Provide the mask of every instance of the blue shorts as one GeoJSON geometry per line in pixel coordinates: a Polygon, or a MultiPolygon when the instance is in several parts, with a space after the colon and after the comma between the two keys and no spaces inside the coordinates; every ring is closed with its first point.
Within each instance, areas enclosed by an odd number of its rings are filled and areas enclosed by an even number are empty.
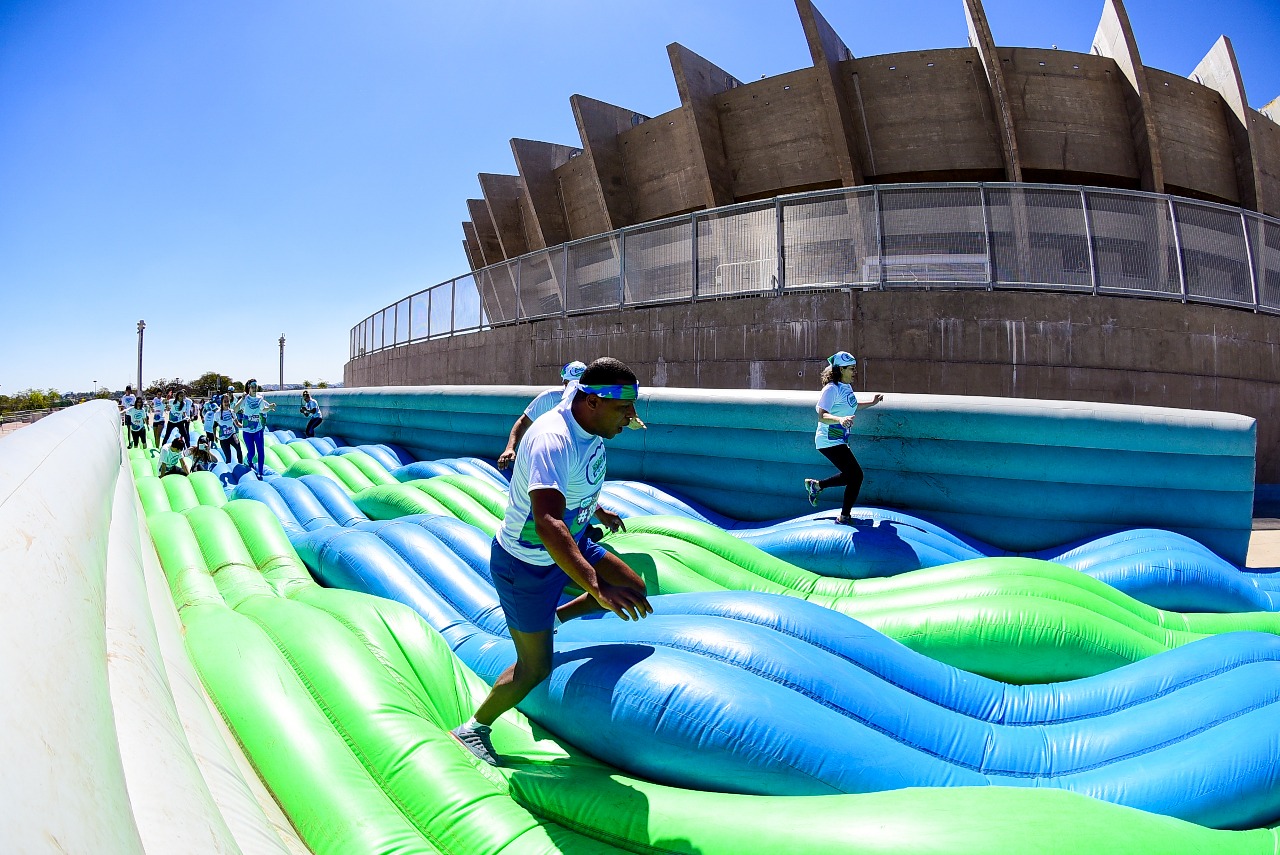
{"type": "MultiPolygon", "coordinates": [[[[511,555],[495,539],[491,542],[490,571],[507,624],[510,628],[527,633],[547,631],[553,627],[555,612],[565,586],[573,581],[555,563],[545,566],[529,564],[511,555]]],[[[578,542],[578,547],[586,561],[593,566],[607,553],[605,549],[584,535],[578,542]]]]}

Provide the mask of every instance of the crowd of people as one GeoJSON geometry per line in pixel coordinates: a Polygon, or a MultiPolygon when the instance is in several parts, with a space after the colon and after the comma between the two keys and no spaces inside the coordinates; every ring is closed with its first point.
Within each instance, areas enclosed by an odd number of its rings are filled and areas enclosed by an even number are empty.
{"type": "MultiPolygon", "coordinates": [[[[152,453],[159,456],[159,475],[188,474],[195,471],[211,470],[220,462],[244,464],[262,479],[265,465],[263,437],[268,428],[268,415],[276,406],[264,398],[255,378],[245,382],[243,393],[237,394],[233,385],[223,393],[216,391],[205,399],[191,399],[181,387],[154,394],[150,402],[128,385],[119,401],[122,423],[129,433],[129,447],[147,448],[150,427],[152,453]],[[198,419],[200,428],[196,441],[192,442],[192,422],[198,419]]],[[[308,417],[306,436],[311,437],[323,419],[320,407],[305,391],[299,413],[308,417]]]]}

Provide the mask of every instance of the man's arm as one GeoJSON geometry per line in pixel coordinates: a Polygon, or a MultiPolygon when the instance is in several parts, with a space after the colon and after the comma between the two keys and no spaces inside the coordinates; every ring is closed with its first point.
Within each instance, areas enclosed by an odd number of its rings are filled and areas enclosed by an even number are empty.
{"type": "MultiPolygon", "coordinates": [[[[497,468],[501,470],[507,468],[514,462],[516,455],[516,448],[521,439],[533,422],[523,412],[511,429],[506,447],[497,460],[497,468]]],[[[563,495],[560,500],[563,504],[563,495]]]]}
{"type": "Polygon", "coordinates": [[[624,620],[636,620],[653,612],[644,592],[644,582],[637,577],[639,589],[632,584],[618,584],[614,582],[602,582],[594,569],[582,555],[563,520],[565,509],[564,495],[553,489],[539,489],[530,493],[535,528],[539,538],[556,564],[580,587],[589,594],[603,607],[624,620]]]}

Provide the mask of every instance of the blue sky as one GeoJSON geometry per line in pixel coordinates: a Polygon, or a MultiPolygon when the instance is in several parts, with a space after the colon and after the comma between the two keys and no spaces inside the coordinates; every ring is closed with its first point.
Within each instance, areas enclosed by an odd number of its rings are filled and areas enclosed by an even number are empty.
{"type": "MultiPolygon", "coordinates": [[[[664,46],[677,40],[745,81],[807,66],[809,58],[792,0],[653,0],[627,4],[578,0],[452,4],[412,0],[127,0],[0,0],[0,394],[33,386],[86,391],[96,381],[119,389],[136,375],[136,320],[147,319],[145,379],[197,376],[208,369],[271,379],[277,374],[277,338],[286,334],[286,382],[340,380],[351,325],[391,301],[465,271],[460,227],[479,172],[515,172],[507,140],[514,136],[577,144],[568,97],[577,92],[654,116],[679,104],[664,46]]],[[[1127,5],[1146,64],[1186,76],[1221,34],[1231,36],[1254,108],[1280,95],[1280,3],[1275,0],[1133,0],[1127,5]]],[[[895,3],[826,1],[817,3],[857,56],[966,44],[961,0],[899,0],[895,3]]],[[[1100,0],[988,0],[986,7],[997,43],[1088,51],[1102,7],[1100,0]]]]}

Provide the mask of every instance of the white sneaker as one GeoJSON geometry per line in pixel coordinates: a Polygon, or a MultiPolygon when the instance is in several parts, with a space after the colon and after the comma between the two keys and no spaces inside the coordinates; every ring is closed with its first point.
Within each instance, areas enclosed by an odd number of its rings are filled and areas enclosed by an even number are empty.
{"type": "Polygon", "coordinates": [[[472,754],[484,762],[495,767],[500,765],[490,740],[491,728],[485,725],[477,724],[470,726],[463,724],[450,731],[451,736],[472,754]]]}

